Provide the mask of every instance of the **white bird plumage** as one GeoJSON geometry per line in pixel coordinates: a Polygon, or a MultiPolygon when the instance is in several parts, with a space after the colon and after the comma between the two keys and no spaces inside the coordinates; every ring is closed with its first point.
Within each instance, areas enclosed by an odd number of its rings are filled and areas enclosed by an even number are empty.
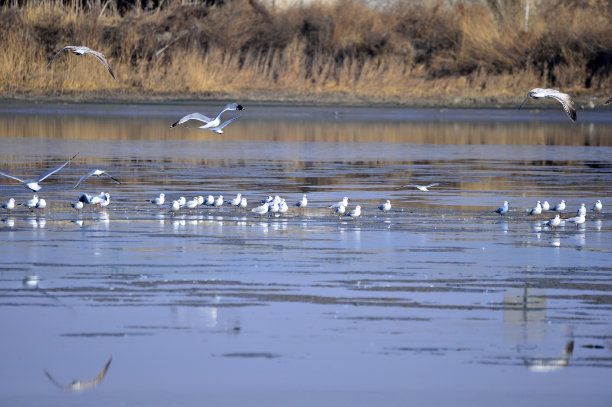
{"type": "Polygon", "coordinates": [[[15,200],[14,198],[10,198],[6,203],[2,205],[2,208],[8,211],[10,211],[14,209],[15,207],[15,200]]]}
{"type": "MultiPolygon", "coordinates": [[[[243,106],[237,103],[229,103],[219,112],[215,118],[211,118],[205,115],[198,113],[193,113],[185,116],[181,118],[170,126],[172,128],[189,121],[190,120],[195,120],[200,121],[206,123],[205,125],[197,128],[204,129],[211,129],[219,127],[221,123],[221,116],[224,112],[232,110],[236,110],[240,111],[245,109],[243,106]]],[[[225,123],[224,122],[224,126],[228,124],[229,121],[225,123]]]]}
{"type": "Polygon", "coordinates": [[[390,200],[387,200],[387,201],[379,206],[378,209],[384,212],[388,212],[391,208],[391,205],[390,200]]]}
{"type": "Polygon", "coordinates": [[[50,176],[58,172],[67,165],[75,158],[77,154],[75,154],[72,158],[60,165],[44,173],[38,177],[34,179],[27,180],[23,180],[17,177],[1,172],[0,171],[0,175],[16,180],[24,184],[25,187],[35,192],[39,191],[42,187],[38,184],[50,176]]]}
{"type": "Polygon", "coordinates": [[[603,208],[603,206],[601,202],[601,200],[597,200],[594,204],[592,208],[592,211],[597,212],[601,212],[603,208]]]}
{"type": "Polygon", "coordinates": [[[404,188],[413,187],[425,192],[429,191],[429,188],[435,186],[439,185],[439,183],[431,183],[433,184],[426,185],[426,186],[414,184],[407,185],[403,186],[404,188]]]}
{"type": "Polygon", "coordinates": [[[67,50],[71,50],[74,54],[79,55],[90,54],[96,57],[106,68],[114,79],[116,79],[112,69],[105,56],[101,53],[97,51],[91,49],[85,46],[66,46],[61,49],[52,57],[47,66],[49,66],[58,55],[67,50]]]}
{"type": "Polygon", "coordinates": [[[87,174],[82,177],[81,178],[73,188],[74,189],[75,189],[83,182],[87,179],[92,176],[98,176],[105,175],[110,178],[116,183],[120,184],[120,182],[109,174],[104,170],[96,169],[94,169],[87,174]]]}
{"type": "Polygon", "coordinates": [[[552,206],[551,211],[562,212],[565,210],[566,206],[566,204],[564,200],[561,200],[561,202],[557,204],[553,207],[552,206]]]}
{"type": "Polygon", "coordinates": [[[504,201],[503,205],[497,209],[493,211],[493,212],[497,213],[502,216],[506,214],[509,210],[509,203],[508,201],[504,201]]]}
{"type": "Polygon", "coordinates": [[[547,89],[535,88],[528,92],[526,97],[520,105],[519,110],[529,98],[535,99],[546,98],[552,98],[560,102],[567,115],[574,123],[577,119],[576,110],[574,106],[574,102],[570,95],[561,92],[554,89],[547,88],[547,89]]]}
{"type": "Polygon", "coordinates": [[[357,205],[355,208],[347,213],[346,212],[346,216],[348,216],[356,220],[361,214],[361,206],[357,205]]]}
{"type": "Polygon", "coordinates": [[[160,193],[160,195],[148,201],[151,203],[159,207],[161,207],[165,202],[165,193],[160,193]]]}

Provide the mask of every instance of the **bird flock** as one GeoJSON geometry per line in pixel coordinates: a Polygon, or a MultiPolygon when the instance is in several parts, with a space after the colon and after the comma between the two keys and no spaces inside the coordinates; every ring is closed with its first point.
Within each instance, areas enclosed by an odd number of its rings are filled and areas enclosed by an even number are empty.
{"type": "MultiPolygon", "coordinates": [[[[216,198],[210,195],[205,199],[202,195],[188,200],[184,196],[170,202],[169,207],[170,213],[175,214],[182,210],[194,210],[202,206],[218,208],[225,204],[242,209],[247,208],[247,199],[240,194],[226,202],[221,194],[216,198]]],[[[226,111],[241,111],[245,108],[237,103],[229,103],[213,118],[198,112],[185,115],[170,125],[170,129],[193,121],[205,123],[194,128],[212,131],[221,135],[225,127],[241,116],[236,116],[224,122],[220,121],[222,116],[226,111]]],[[[554,89],[534,88],[528,92],[519,109],[530,99],[553,99],[559,102],[567,115],[574,123],[577,119],[576,110],[571,96],[554,89]]],[[[286,200],[277,196],[271,196],[261,201],[259,205],[250,210],[257,215],[282,214],[290,210],[286,200]]],[[[71,159],[35,178],[24,180],[15,176],[0,172],[2,176],[18,181],[33,192],[37,192],[42,188],[40,183],[66,166],[75,158],[76,153],[71,159]]],[[[551,227],[559,226],[563,221],[559,214],[565,210],[565,200],[551,208],[547,202],[538,201],[535,207],[528,212],[529,216],[540,217],[544,213],[549,211],[557,213],[555,217],[546,222],[551,227]]],[[[65,46],[52,56],[47,67],[64,51],[70,51],[77,55],[93,55],[102,63],[115,80],[115,75],[106,57],[101,53],[84,46],[65,46]]],[[[103,192],[98,195],[81,194],[71,206],[79,212],[86,205],[105,207],[110,204],[110,193],[103,192]]],[[[329,209],[337,216],[347,216],[356,220],[361,214],[361,206],[357,205],[352,209],[348,210],[348,198],[344,197],[341,201],[329,205],[329,209]]],[[[93,176],[106,176],[116,183],[121,182],[102,169],[93,169],[79,179],[73,189],[78,187],[89,178],[93,176]]],[[[35,194],[31,199],[19,205],[32,209],[45,209],[47,202],[35,194]]],[[[577,225],[585,222],[586,208],[583,203],[576,216],[565,220],[577,225]]],[[[149,200],[149,203],[161,209],[166,204],[165,193],[149,200]]],[[[441,184],[433,183],[428,185],[409,184],[399,188],[416,188],[421,191],[428,192],[430,188],[441,184]]],[[[308,198],[304,196],[293,205],[301,212],[308,206],[308,198]]],[[[505,201],[502,206],[493,211],[502,216],[509,212],[509,202],[505,201]]],[[[15,209],[16,205],[14,198],[10,198],[2,207],[6,212],[15,209]]],[[[377,208],[384,213],[390,212],[392,206],[390,200],[387,200],[377,208]]],[[[603,209],[599,199],[593,206],[592,211],[599,213],[603,209]]],[[[612,101],[612,96],[603,103],[608,104],[612,101]]]]}

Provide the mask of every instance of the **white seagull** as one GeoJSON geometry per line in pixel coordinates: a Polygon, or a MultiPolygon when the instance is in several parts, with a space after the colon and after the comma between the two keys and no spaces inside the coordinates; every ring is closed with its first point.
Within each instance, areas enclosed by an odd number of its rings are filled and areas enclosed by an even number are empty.
{"type": "Polygon", "coordinates": [[[215,199],[213,195],[208,195],[208,196],[205,201],[204,204],[208,206],[213,206],[215,201],[215,199]]]}
{"type": "Polygon", "coordinates": [[[577,211],[577,216],[586,216],[587,211],[585,203],[582,203],[580,207],[577,211]]]}
{"type": "Polygon", "coordinates": [[[492,212],[494,212],[499,214],[503,216],[504,215],[509,211],[509,203],[508,201],[504,201],[503,205],[497,209],[492,212]]]}
{"type": "Polygon", "coordinates": [[[603,206],[601,202],[601,200],[597,200],[594,204],[592,208],[592,211],[597,212],[601,212],[603,208],[603,206]]]}
{"type": "MultiPolygon", "coordinates": [[[[205,125],[197,128],[204,129],[211,129],[219,127],[221,123],[221,115],[226,111],[232,110],[236,110],[240,111],[245,109],[243,106],[237,103],[230,103],[225,106],[217,115],[215,118],[211,118],[202,114],[198,113],[193,113],[185,116],[181,118],[170,126],[172,128],[184,123],[190,120],[195,120],[200,121],[206,123],[205,125]]],[[[224,125],[228,125],[227,121],[224,125]]]]}
{"type": "Polygon", "coordinates": [[[179,207],[184,207],[186,204],[186,198],[183,196],[181,196],[177,201],[179,205],[179,207]]]}
{"type": "Polygon", "coordinates": [[[341,206],[343,206],[346,208],[348,205],[348,197],[343,197],[342,201],[335,203],[329,206],[329,208],[333,209],[338,208],[341,206]]]}
{"type": "Polygon", "coordinates": [[[242,197],[240,203],[239,207],[242,208],[246,208],[248,203],[246,198],[244,197],[242,197]]]}
{"type": "Polygon", "coordinates": [[[1,172],[0,171],[0,175],[16,180],[24,184],[24,186],[35,192],[39,191],[42,187],[38,184],[50,176],[61,170],[63,168],[70,163],[70,161],[76,157],[76,153],[73,157],[64,163],[48,171],[41,175],[37,178],[28,180],[23,180],[17,177],[1,172]]]}
{"type": "Polygon", "coordinates": [[[10,211],[14,209],[15,207],[15,200],[14,198],[10,198],[6,203],[2,205],[2,208],[8,211],[10,211]]]}
{"type": "Polygon", "coordinates": [[[83,202],[81,201],[77,201],[71,204],[71,205],[75,210],[79,211],[83,209],[83,202]]]}
{"type": "Polygon", "coordinates": [[[308,204],[308,202],[306,194],[303,194],[302,199],[295,203],[295,206],[301,209],[306,207],[308,204]]]}
{"type": "Polygon", "coordinates": [[[537,203],[536,205],[529,213],[530,216],[537,216],[541,215],[542,211],[541,201],[537,201],[537,203]]]}
{"type": "Polygon", "coordinates": [[[535,88],[528,92],[527,96],[520,105],[519,110],[529,98],[537,99],[542,98],[552,98],[556,100],[562,104],[563,108],[570,119],[575,122],[577,118],[573,100],[569,95],[558,91],[553,89],[547,89],[535,88]]]}
{"type": "Polygon", "coordinates": [[[286,199],[282,199],[279,205],[279,211],[282,215],[282,213],[286,213],[288,210],[288,206],[285,200],[286,199]]]}
{"type": "Polygon", "coordinates": [[[224,122],[218,126],[214,127],[209,127],[208,124],[203,126],[196,127],[196,129],[205,129],[213,131],[218,134],[223,134],[223,128],[228,125],[235,120],[239,118],[239,116],[234,118],[233,118],[224,122]]]}
{"type": "Polygon", "coordinates": [[[165,200],[165,195],[164,193],[160,193],[160,195],[148,201],[151,203],[159,207],[160,207],[164,204],[165,200]]]}
{"type": "Polygon", "coordinates": [[[357,205],[354,209],[347,213],[345,215],[353,218],[356,220],[361,214],[361,206],[357,205]]]}
{"type": "Polygon", "coordinates": [[[391,208],[391,205],[390,200],[387,200],[387,201],[379,206],[378,209],[384,212],[388,212],[391,208]]]}
{"type": "Polygon", "coordinates": [[[120,184],[120,182],[116,179],[108,174],[105,170],[95,169],[82,177],[81,178],[73,188],[74,189],[75,189],[83,182],[87,179],[92,176],[98,176],[105,175],[112,179],[116,183],[120,184]]]}
{"type": "Polygon", "coordinates": [[[429,188],[435,186],[439,185],[439,183],[433,183],[425,186],[413,184],[409,185],[402,186],[405,187],[414,187],[420,190],[425,192],[429,191],[429,188]]]}
{"type": "Polygon", "coordinates": [[[561,222],[561,219],[559,214],[557,213],[555,217],[556,218],[551,219],[545,223],[546,225],[551,227],[553,229],[559,226],[561,222]]]}
{"type": "Polygon", "coordinates": [[[586,216],[579,216],[581,215],[577,216],[567,219],[567,221],[573,223],[577,226],[577,225],[585,223],[586,218],[584,217],[586,216]]]}
{"type": "Polygon", "coordinates": [[[36,208],[41,209],[45,209],[47,205],[46,200],[42,198],[40,198],[36,204],[36,208]]]}
{"type": "Polygon", "coordinates": [[[252,209],[250,210],[253,212],[260,215],[264,215],[264,214],[268,213],[269,208],[269,204],[267,203],[265,203],[252,209]]]}
{"type": "Polygon", "coordinates": [[[346,209],[346,207],[344,205],[340,204],[339,206],[335,208],[334,213],[336,215],[340,216],[344,214],[346,209]]]}
{"type": "Polygon", "coordinates": [[[240,205],[242,196],[241,193],[238,193],[236,197],[229,202],[232,206],[237,207],[241,206],[240,205]]]}
{"type": "Polygon", "coordinates": [[[60,50],[52,57],[47,66],[49,66],[58,55],[64,51],[69,50],[73,52],[74,54],[79,55],[90,54],[96,57],[99,61],[103,63],[113,78],[115,80],[115,76],[105,56],[101,53],[97,51],[92,50],[85,46],[66,46],[60,50]]]}
{"type": "Polygon", "coordinates": [[[223,199],[223,195],[219,195],[219,197],[215,199],[215,200],[213,204],[214,207],[218,208],[222,206],[224,202],[223,199]]]}
{"type": "Polygon", "coordinates": [[[37,195],[33,195],[32,199],[29,200],[24,203],[20,204],[23,206],[27,206],[29,209],[33,209],[37,204],[39,199],[37,195]]]}
{"type": "Polygon", "coordinates": [[[175,213],[179,211],[181,207],[179,201],[175,200],[173,200],[172,205],[170,211],[171,213],[175,213]]]}
{"type": "Polygon", "coordinates": [[[549,205],[548,201],[544,201],[541,206],[542,206],[542,211],[545,212],[550,210],[550,203],[549,205]]]}
{"type": "Polygon", "coordinates": [[[562,212],[565,210],[566,206],[565,201],[563,200],[561,200],[561,202],[557,204],[553,207],[552,207],[551,211],[562,212]]]}

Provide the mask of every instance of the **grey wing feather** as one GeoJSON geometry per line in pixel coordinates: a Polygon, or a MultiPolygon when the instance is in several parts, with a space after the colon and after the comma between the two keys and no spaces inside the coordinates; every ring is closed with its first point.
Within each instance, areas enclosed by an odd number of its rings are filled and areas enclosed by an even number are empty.
{"type": "Polygon", "coordinates": [[[81,384],[81,388],[84,389],[95,386],[101,383],[105,376],[112,361],[112,357],[111,357],[102,369],[101,371],[95,378],[88,382],[84,382],[81,384]]]}
{"type": "Polygon", "coordinates": [[[0,171],[0,175],[2,175],[9,178],[16,180],[20,182],[24,183],[26,182],[14,176],[1,172],[0,171]]]}
{"type": "Polygon", "coordinates": [[[115,182],[119,184],[121,184],[121,182],[110,175],[105,171],[102,173],[107,176],[113,180],[115,182]]]}
{"type": "Polygon", "coordinates": [[[59,388],[63,390],[67,389],[66,388],[56,381],[51,375],[48,371],[44,370],[45,375],[46,375],[51,382],[59,388]]]}
{"type": "Polygon", "coordinates": [[[237,116],[219,125],[216,129],[219,130],[223,128],[232,122],[240,117],[241,116],[237,116]]]}
{"type": "Polygon", "coordinates": [[[178,125],[182,124],[190,120],[196,120],[201,121],[207,123],[213,120],[214,119],[209,118],[209,117],[199,113],[192,113],[181,118],[170,126],[170,127],[174,127],[178,125]]]}
{"type": "Polygon", "coordinates": [[[67,161],[59,166],[53,169],[48,171],[40,176],[36,179],[36,182],[40,182],[57,172],[59,171],[72,161],[76,156],[76,153],[72,158],[67,161]]]}
{"type": "Polygon", "coordinates": [[[571,120],[575,122],[577,118],[573,100],[568,94],[562,93],[558,91],[554,93],[547,96],[553,98],[561,103],[566,113],[571,120]]]}
{"type": "Polygon", "coordinates": [[[85,180],[94,174],[96,170],[92,170],[87,174],[80,178],[80,179],[77,183],[73,188],[74,189],[75,189],[85,180]]]}
{"type": "Polygon", "coordinates": [[[427,185],[427,187],[431,187],[439,185],[439,183],[434,183],[427,185]]]}
{"type": "Polygon", "coordinates": [[[64,51],[69,50],[74,50],[78,47],[74,46],[65,46],[65,47],[61,49],[52,57],[47,66],[49,66],[53,61],[56,57],[64,51]]]}
{"type": "Polygon", "coordinates": [[[102,53],[89,49],[85,52],[93,55],[101,61],[107,69],[113,78],[114,79],[116,79],[111,67],[110,66],[106,58],[102,53]]]}

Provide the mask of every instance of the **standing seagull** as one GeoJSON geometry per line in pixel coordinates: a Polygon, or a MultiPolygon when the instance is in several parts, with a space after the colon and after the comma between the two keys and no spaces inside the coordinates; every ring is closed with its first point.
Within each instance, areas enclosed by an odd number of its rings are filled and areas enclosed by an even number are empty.
{"type": "Polygon", "coordinates": [[[529,98],[537,99],[542,98],[552,98],[556,100],[561,103],[566,113],[571,120],[575,122],[577,118],[573,100],[569,95],[558,91],[553,89],[547,89],[535,88],[528,92],[527,96],[524,100],[519,107],[519,110],[529,98]]]}
{"type": "Polygon", "coordinates": [[[536,206],[532,209],[530,210],[529,215],[532,216],[537,216],[541,215],[542,211],[541,201],[537,201],[537,202],[536,206]]]}
{"type": "Polygon", "coordinates": [[[6,203],[2,205],[2,208],[8,211],[10,211],[14,209],[15,207],[15,200],[14,198],[10,198],[6,203]]]}
{"type": "Polygon", "coordinates": [[[120,182],[116,179],[108,174],[105,170],[95,169],[82,177],[81,178],[73,188],[74,189],[75,189],[83,182],[87,179],[92,176],[98,176],[105,175],[112,179],[116,183],[120,184],[120,182]]]}
{"type": "Polygon", "coordinates": [[[561,202],[557,204],[553,207],[552,206],[551,211],[562,212],[565,210],[566,206],[566,204],[564,200],[561,200],[561,202]]]}
{"type": "Polygon", "coordinates": [[[601,200],[597,200],[594,204],[592,208],[592,211],[597,212],[601,212],[603,208],[603,206],[601,202],[601,200]]]}
{"type": "Polygon", "coordinates": [[[388,212],[391,208],[391,205],[390,200],[387,200],[387,201],[379,206],[378,209],[384,212],[388,212]]]}
{"type": "Polygon", "coordinates": [[[102,53],[92,50],[85,46],[66,46],[56,53],[49,62],[47,66],[49,66],[58,55],[64,51],[69,50],[73,52],[74,54],[79,55],[90,54],[94,56],[103,63],[113,78],[115,80],[115,76],[106,58],[102,53]]]}
{"type": "Polygon", "coordinates": [[[165,201],[165,195],[164,193],[160,193],[160,195],[148,201],[151,203],[161,208],[165,201]]]}
{"type": "MultiPolygon", "coordinates": [[[[197,128],[204,129],[208,129],[217,128],[221,123],[221,116],[225,111],[232,110],[236,110],[240,111],[245,109],[243,106],[237,103],[230,103],[225,106],[217,115],[214,119],[199,113],[193,113],[185,116],[181,118],[170,126],[172,128],[184,123],[190,120],[197,120],[206,123],[205,125],[197,128]]],[[[224,125],[228,125],[227,121],[224,125]]]]}
{"type": "Polygon", "coordinates": [[[494,212],[499,214],[503,216],[504,215],[509,211],[509,203],[508,201],[504,201],[503,205],[499,208],[493,211],[494,212]]]}
{"type": "Polygon", "coordinates": [[[420,190],[425,192],[429,191],[429,188],[435,186],[439,185],[439,183],[433,183],[425,186],[413,184],[409,185],[405,185],[404,187],[414,187],[420,190]]]}
{"type": "Polygon", "coordinates": [[[50,176],[61,170],[63,168],[70,163],[70,161],[76,157],[76,153],[72,158],[67,161],[59,166],[41,175],[37,178],[28,180],[23,180],[14,176],[12,176],[2,172],[0,172],[0,175],[16,180],[24,184],[24,186],[35,192],[39,191],[42,187],[38,184],[50,176]]]}
{"type": "Polygon", "coordinates": [[[356,221],[357,217],[359,217],[361,214],[361,206],[357,205],[354,209],[347,213],[346,214],[345,216],[348,216],[352,218],[356,221]]]}

